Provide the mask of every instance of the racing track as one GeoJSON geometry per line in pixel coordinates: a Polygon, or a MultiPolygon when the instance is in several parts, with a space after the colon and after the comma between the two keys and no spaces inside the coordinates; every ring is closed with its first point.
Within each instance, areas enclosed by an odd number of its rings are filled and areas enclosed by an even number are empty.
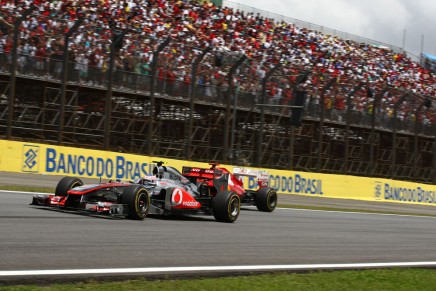
{"type": "MultiPolygon", "coordinates": [[[[291,209],[277,209],[272,213],[264,213],[251,209],[243,211],[235,224],[217,223],[213,217],[205,216],[180,219],[168,219],[148,218],[143,221],[95,217],[30,207],[31,195],[27,193],[15,193],[0,191],[0,283],[23,280],[30,276],[13,276],[7,271],[127,268],[178,267],[226,266],[293,265],[410,262],[426,262],[430,265],[436,265],[435,239],[436,227],[436,218],[426,217],[314,211],[291,209]]],[[[55,275],[55,280],[69,275],[55,275]]],[[[161,269],[155,269],[154,274],[163,273],[161,269]]],[[[114,271],[114,275],[120,277],[121,271],[114,271]]],[[[30,277],[33,281],[37,276],[30,277]]]]}

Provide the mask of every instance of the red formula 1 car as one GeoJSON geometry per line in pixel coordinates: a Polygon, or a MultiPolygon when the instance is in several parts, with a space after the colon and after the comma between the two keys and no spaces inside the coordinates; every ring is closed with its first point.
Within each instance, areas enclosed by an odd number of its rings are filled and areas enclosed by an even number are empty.
{"type": "Polygon", "coordinates": [[[104,183],[84,185],[79,178],[67,177],[62,178],[56,188],[54,195],[44,195],[38,194],[33,196],[32,205],[40,206],[53,207],[63,210],[71,210],[104,215],[119,216],[124,216],[131,219],[142,220],[149,214],[162,215],[180,214],[207,215],[213,215],[217,221],[226,222],[235,222],[240,214],[240,198],[235,192],[228,191],[229,175],[218,171],[211,180],[217,189],[222,189],[213,196],[201,194],[197,186],[181,175],[175,168],[162,166],[160,161],[153,171],[154,176],[146,176],[134,182],[111,181],[104,183]]]}
{"type": "Polygon", "coordinates": [[[222,190],[216,187],[213,182],[213,177],[217,171],[218,172],[229,176],[229,190],[236,194],[240,197],[242,206],[256,206],[258,210],[266,212],[272,212],[276,207],[278,199],[277,193],[275,189],[271,187],[268,187],[269,175],[267,172],[260,170],[254,170],[242,168],[234,168],[233,174],[224,168],[218,168],[218,163],[210,163],[212,168],[183,167],[182,171],[182,175],[198,186],[200,192],[205,192],[212,196],[216,195],[216,193],[222,190]],[[245,190],[242,179],[243,176],[257,179],[258,189],[256,190],[245,190]]]}

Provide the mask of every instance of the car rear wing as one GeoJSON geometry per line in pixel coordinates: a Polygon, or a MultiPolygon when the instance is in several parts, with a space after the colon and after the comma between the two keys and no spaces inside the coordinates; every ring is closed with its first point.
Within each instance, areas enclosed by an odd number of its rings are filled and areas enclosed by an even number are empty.
{"type": "Polygon", "coordinates": [[[242,168],[233,168],[233,174],[236,178],[241,179],[241,177],[249,177],[256,178],[259,186],[262,187],[267,187],[269,182],[269,176],[270,176],[268,172],[263,170],[257,170],[242,168]]]}
{"type": "Polygon", "coordinates": [[[218,169],[202,168],[192,167],[188,167],[184,166],[183,168],[182,166],[182,175],[186,177],[192,177],[199,178],[205,180],[211,180],[216,179],[222,176],[223,175],[223,171],[218,169]]]}
{"type": "Polygon", "coordinates": [[[182,169],[182,176],[189,178],[194,178],[196,183],[198,179],[204,182],[204,181],[208,180],[209,181],[213,181],[213,185],[218,193],[223,192],[230,191],[231,189],[229,185],[233,184],[230,173],[224,171],[220,169],[212,168],[206,168],[188,167],[184,166],[182,169]]]}

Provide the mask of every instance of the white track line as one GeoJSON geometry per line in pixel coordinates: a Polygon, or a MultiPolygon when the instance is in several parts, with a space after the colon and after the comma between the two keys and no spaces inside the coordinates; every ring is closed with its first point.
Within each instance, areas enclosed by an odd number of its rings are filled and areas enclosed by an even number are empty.
{"type": "Polygon", "coordinates": [[[436,216],[432,216],[429,214],[416,215],[410,214],[403,214],[395,213],[397,214],[389,213],[368,212],[365,212],[365,210],[359,211],[354,211],[356,212],[350,211],[330,210],[320,210],[312,209],[292,208],[277,208],[275,209],[285,210],[290,209],[298,211],[302,211],[309,212],[309,211],[314,212],[329,212],[333,213],[350,214],[374,215],[383,216],[389,216],[404,217],[423,218],[427,218],[436,219],[436,216]]]}
{"type": "Polygon", "coordinates": [[[392,262],[390,263],[370,263],[340,264],[318,264],[284,265],[263,265],[241,266],[207,266],[185,267],[166,267],[144,268],[124,268],[102,269],[76,269],[54,270],[34,270],[12,271],[0,271],[0,277],[15,276],[33,276],[56,275],[76,275],[99,274],[103,275],[112,274],[130,274],[135,273],[139,274],[160,273],[190,272],[219,271],[248,271],[297,270],[316,270],[339,269],[351,269],[374,268],[410,267],[436,267],[436,262],[392,262]]]}
{"type": "Polygon", "coordinates": [[[40,194],[44,194],[49,195],[54,193],[50,193],[34,192],[19,191],[11,190],[0,190],[0,193],[4,192],[5,193],[9,193],[24,194],[31,195],[40,194]]]}

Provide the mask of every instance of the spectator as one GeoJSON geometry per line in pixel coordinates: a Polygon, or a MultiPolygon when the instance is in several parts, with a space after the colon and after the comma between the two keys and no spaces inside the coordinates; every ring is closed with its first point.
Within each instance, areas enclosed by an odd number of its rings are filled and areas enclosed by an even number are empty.
{"type": "MultiPolygon", "coordinates": [[[[209,3],[198,1],[155,0],[151,1],[131,0],[124,1],[104,0],[60,0],[56,1],[33,1],[37,8],[23,23],[20,32],[20,71],[41,73],[47,70],[56,78],[60,77],[60,65],[64,43],[58,38],[68,31],[79,17],[84,17],[83,25],[72,35],[71,59],[81,82],[91,82],[97,86],[106,80],[110,46],[114,32],[124,31],[126,35],[121,45],[120,55],[115,58],[116,79],[120,85],[131,87],[140,73],[143,77],[149,75],[152,56],[161,40],[169,36],[172,40],[170,49],[164,51],[159,58],[158,67],[160,88],[173,89],[176,83],[181,87],[173,92],[181,92],[189,86],[191,65],[197,54],[208,46],[213,46],[220,57],[216,59],[207,56],[203,62],[208,64],[198,79],[205,87],[204,95],[222,100],[228,86],[226,77],[229,67],[244,53],[254,65],[241,67],[236,76],[239,86],[255,96],[260,96],[261,80],[274,65],[280,63],[283,74],[270,89],[271,102],[288,104],[292,97],[292,90],[299,72],[308,69],[311,73],[305,86],[318,104],[339,111],[346,109],[344,101],[347,92],[337,91],[327,104],[319,104],[319,96],[326,82],[332,78],[337,79],[336,87],[345,82],[352,88],[362,81],[377,92],[388,86],[435,98],[434,77],[433,73],[410,60],[406,55],[383,47],[359,43],[299,27],[291,23],[277,22],[254,13],[235,10],[225,7],[216,7],[209,3]],[[51,59],[47,69],[43,60],[47,57],[51,59]]],[[[29,7],[31,1],[1,1],[0,36],[0,65],[4,66],[9,61],[12,42],[11,29],[16,18],[29,7]]],[[[351,103],[356,110],[368,111],[370,102],[364,92],[357,92],[351,103]]],[[[390,114],[394,100],[389,95],[382,99],[383,114],[390,114]]],[[[408,119],[414,104],[402,108],[401,118],[408,119]]],[[[145,82],[145,78],[139,77],[140,82],[145,82]]]]}

